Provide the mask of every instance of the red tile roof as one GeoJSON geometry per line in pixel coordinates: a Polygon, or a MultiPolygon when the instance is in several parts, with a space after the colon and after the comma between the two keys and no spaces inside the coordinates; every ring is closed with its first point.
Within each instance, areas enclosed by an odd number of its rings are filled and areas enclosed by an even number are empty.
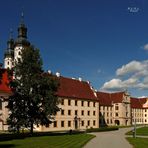
{"type": "Polygon", "coordinates": [[[0,80],[0,92],[9,93],[11,93],[11,90],[8,85],[9,83],[7,71],[4,69],[0,69],[0,74],[1,72],[2,76],[0,80]]]}
{"type": "Polygon", "coordinates": [[[117,93],[113,93],[111,94],[111,98],[113,102],[114,103],[122,103],[124,94],[126,93],[124,92],[115,92],[117,93]]]}
{"type": "Polygon", "coordinates": [[[101,92],[97,92],[97,96],[99,101],[99,104],[103,106],[111,106],[112,105],[111,94],[109,93],[101,92]]]}
{"type": "Polygon", "coordinates": [[[142,106],[146,103],[147,99],[148,98],[135,98],[131,97],[131,108],[143,109],[146,108],[142,106]]]}
{"type": "Polygon", "coordinates": [[[97,92],[97,94],[99,101],[100,105],[105,106],[111,106],[113,102],[114,103],[122,103],[124,94],[126,92],[119,92],[113,93],[101,92],[97,92]]]}
{"type": "Polygon", "coordinates": [[[93,90],[90,87],[89,83],[84,81],[74,80],[76,79],[66,78],[61,76],[60,75],[59,80],[60,85],[57,93],[58,96],[63,97],[73,98],[82,99],[94,100],[98,100],[98,99],[94,94],[93,90]]]}
{"type": "Polygon", "coordinates": [[[135,98],[131,98],[131,108],[140,108],[138,109],[142,108],[142,106],[139,100],[141,99],[135,98]]]}

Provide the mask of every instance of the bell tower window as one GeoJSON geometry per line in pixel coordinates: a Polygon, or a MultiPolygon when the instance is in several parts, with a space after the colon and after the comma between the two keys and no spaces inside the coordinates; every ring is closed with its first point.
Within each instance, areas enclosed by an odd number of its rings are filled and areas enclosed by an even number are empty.
{"type": "Polygon", "coordinates": [[[18,55],[21,55],[21,52],[19,50],[18,55]]]}

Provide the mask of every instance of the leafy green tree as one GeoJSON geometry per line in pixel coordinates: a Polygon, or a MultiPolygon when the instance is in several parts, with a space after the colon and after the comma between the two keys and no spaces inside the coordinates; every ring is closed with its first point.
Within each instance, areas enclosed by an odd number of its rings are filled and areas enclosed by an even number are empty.
{"type": "Polygon", "coordinates": [[[18,132],[21,128],[30,128],[30,132],[33,133],[34,125],[38,125],[39,124],[43,125],[47,125],[51,123],[53,118],[57,111],[59,111],[58,104],[58,98],[56,95],[57,90],[59,84],[57,78],[51,74],[45,73],[42,68],[42,61],[39,52],[39,50],[34,48],[35,47],[31,46],[27,48],[26,48],[22,51],[21,56],[22,58],[18,60],[15,64],[14,70],[13,74],[15,78],[10,83],[10,87],[11,87],[13,91],[13,95],[9,97],[8,107],[10,111],[10,115],[8,120],[8,124],[13,128],[17,129],[18,132]]]}

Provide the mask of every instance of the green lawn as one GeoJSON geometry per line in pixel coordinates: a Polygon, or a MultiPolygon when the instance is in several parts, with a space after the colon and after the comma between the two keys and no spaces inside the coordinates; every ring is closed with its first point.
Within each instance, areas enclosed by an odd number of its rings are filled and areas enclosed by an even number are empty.
{"type": "MultiPolygon", "coordinates": [[[[148,127],[143,127],[141,128],[137,128],[136,130],[136,134],[139,135],[148,136],[148,127]]],[[[132,135],[132,131],[131,131],[126,134],[131,135],[132,135]]]]}
{"type": "Polygon", "coordinates": [[[49,136],[35,137],[31,137],[19,140],[18,139],[16,140],[6,141],[0,142],[0,147],[4,147],[11,148],[15,147],[24,148],[80,148],[84,145],[91,139],[95,137],[95,136],[87,134],[78,134],[74,135],[70,135],[54,136],[49,136]]]}
{"type": "Polygon", "coordinates": [[[134,147],[135,148],[148,148],[148,138],[134,138],[128,137],[127,139],[134,147]]]}

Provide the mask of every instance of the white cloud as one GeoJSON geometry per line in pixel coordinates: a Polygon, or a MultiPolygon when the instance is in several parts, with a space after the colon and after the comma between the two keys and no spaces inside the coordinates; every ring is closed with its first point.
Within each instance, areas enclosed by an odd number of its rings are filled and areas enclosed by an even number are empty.
{"type": "Polygon", "coordinates": [[[116,70],[116,74],[115,78],[107,82],[105,82],[101,89],[106,90],[124,90],[129,88],[142,89],[147,89],[148,91],[148,60],[144,60],[146,61],[132,61],[125,65],[124,65],[120,68],[116,70]],[[119,76],[121,77],[118,77],[119,76]]]}
{"type": "Polygon", "coordinates": [[[131,62],[127,64],[122,66],[121,68],[117,69],[116,74],[117,76],[121,76],[126,74],[131,73],[138,71],[140,71],[142,69],[144,65],[141,65],[143,64],[137,61],[131,61],[131,62]]]}
{"type": "Polygon", "coordinates": [[[101,89],[103,89],[104,91],[104,89],[108,90],[121,89],[122,89],[122,85],[123,85],[121,80],[119,79],[114,79],[110,80],[110,81],[105,83],[101,89]]]}
{"type": "Polygon", "coordinates": [[[134,87],[138,81],[138,79],[134,78],[130,78],[124,81],[123,82],[123,87],[129,88],[127,87],[134,87]]]}
{"type": "Polygon", "coordinates": [[[144,50],[148,50],[148,43],[143,46],[144,50]]]}

